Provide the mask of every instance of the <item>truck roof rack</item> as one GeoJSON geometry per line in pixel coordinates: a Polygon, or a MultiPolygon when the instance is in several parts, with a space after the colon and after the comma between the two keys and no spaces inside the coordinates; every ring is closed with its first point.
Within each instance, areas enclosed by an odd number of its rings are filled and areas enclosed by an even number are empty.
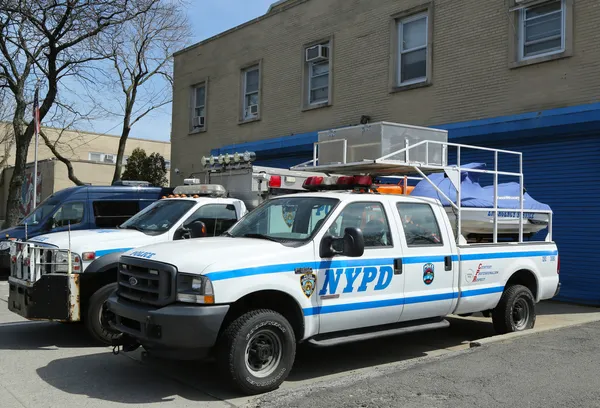
{"type": "MultiPolygon", "coordinates": [[[[383,176],[418,176],[429,182],[432,186],[453,208],[457,218],[455,236],[457,243],[461,245],[467,244],[461,228],[464,212],[493,211],[493,243],[498,243],[498,212],[508,210],[519,214],[519,225],[518,242],[523,242],[523,213],[548,214],[548,233],[545,241],[552,241],[552,211],[523,209],[524,197],[523,157],[521,152],[454,143],[441,140],[432,140],[427,133],[428,128],[382,122],[378,124],[369,124],[319,133],[319,142],[313,144],[313,159],[292,167],[291,170],[341,174],[350,176],[367,175],[374,177],[383,176]],[[490,208],[465,207],[461,205],[461,174],[470,172],[493,175],[494,197],[494,206],[490,208]],[[519,209],[509,208],[499,208],[498,203],[498,176],[518,178],[520,187],[519,209]],[[488,170],[461,166],[461,160],[467,150],[471,154],[484,152],[493,155],[493,170],[488,170]],[[444,173],[450,180],[457,193],[456,203],[451,199],[427,176],[436,173],[444,173]],[[517,161],[518,171],[504,171],[499,168],[499,155],[508,155],[517,161]],[[366,139],[373,126],[378,126],[376,137],[380,140],[366,139]],[[448,164],[448,153],[453,153],[457,159],[455,164],[448,164]],[[385,134],[387,127],[396,133],[390,136],[385,134]],[[358,159],[363,152],[368,159],[358,159]],[[361,132],[363,137],[357,139],[356,134],[361,132]],[[349,155],[354,161],[348,161],[349,155]],[[386,149],[381,146],[391,146],[386,149]]],[[[429,129],[434,132],[441,132],[437,129],[429,129]]]]}

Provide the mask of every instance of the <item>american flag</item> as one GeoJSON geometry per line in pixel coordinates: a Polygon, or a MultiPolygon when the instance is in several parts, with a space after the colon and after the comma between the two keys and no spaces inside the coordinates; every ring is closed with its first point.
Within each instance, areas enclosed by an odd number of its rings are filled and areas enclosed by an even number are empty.
{"type": "Polygon", "coordinates": [[[39,106],[38,87],[36,87],[35,91],[33,107],[33,111],[35,130],[35,134],[38,135],[40,131],[40,115],[39,106]]]}

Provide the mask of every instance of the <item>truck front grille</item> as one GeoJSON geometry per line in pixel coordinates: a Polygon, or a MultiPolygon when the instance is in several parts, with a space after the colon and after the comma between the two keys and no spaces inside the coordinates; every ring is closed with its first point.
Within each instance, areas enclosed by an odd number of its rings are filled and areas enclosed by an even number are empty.
{"type": "Polygon", "coordinates": [[[134,258],[128,258],[124,257],[122,261],[119,265],[118,284],[118,295],[121,297],[131,301],[158,306],[164,306],[175,301],[176,297],[176,270],[173,266],[155,262],[134,258]]]}

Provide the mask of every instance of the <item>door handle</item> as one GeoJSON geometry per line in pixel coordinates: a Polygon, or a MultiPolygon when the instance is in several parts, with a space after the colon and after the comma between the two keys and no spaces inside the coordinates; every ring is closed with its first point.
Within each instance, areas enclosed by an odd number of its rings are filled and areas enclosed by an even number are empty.
{"type": "Polygon", "coordinates": [[[452,269],[452,257],[450,256],[446,256],[445,259],[445,271],[451,271],[452,269]]]}
{"type": "Polygon", "coordinates": [[[394,273],[395,275],[399,275],[403,273],[403,263],[401,258],[398,258],[394,260],[394,273]]]}

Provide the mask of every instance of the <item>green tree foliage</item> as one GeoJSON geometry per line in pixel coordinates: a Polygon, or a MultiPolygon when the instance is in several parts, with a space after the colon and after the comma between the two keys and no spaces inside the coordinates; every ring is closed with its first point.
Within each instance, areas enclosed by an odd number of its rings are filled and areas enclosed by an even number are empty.
{"type": "Polygon", "coordinates": [[[147,181],[156,186],[166,186],[168,181],[166,177],[167,171],[164,157],[157,153],[153,153],[148,156],[144,150],[140,148],[136,148],[129,157],[122,176],[122,180],[136,180],[147,181]]]}

